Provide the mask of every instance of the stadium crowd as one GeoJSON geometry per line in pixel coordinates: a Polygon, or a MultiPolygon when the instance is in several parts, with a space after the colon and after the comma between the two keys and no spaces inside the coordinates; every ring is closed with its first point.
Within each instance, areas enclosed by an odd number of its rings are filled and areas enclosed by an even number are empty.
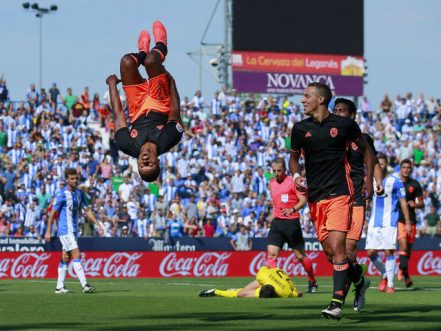
{"type": "MultiPolygon", "coordinates": [[[[99,220],[103,222],[105,237],[180,237],[185,236],[230,237],[238,249],[249,249],[249,239],[253,237],[266,237],[271,221],[271,202],[268,185],[271,176],[271,160],[279,156],[289,160],[290,131],[294,123],[303,117],[302,108],[286,96],[239,95],[234,91],[221,91],[206,103],[199,90],[193,98],[183,97],[181,107],[185,134],[180,144],[171,151],[160,157],[162,173],[155,183],[144,183],[133,168],[137,164],[116,149],[108,95],[90,97],[87,87],[78,98],[69,87],[63,96],[55,84],[47,91],[38,89],[32,84],[21,102],[9,101],[6,81],[0,80],[0,236],[43,238],[52,199],[57,191],[65,186],[64,173],[65,168],[76,168],[80,178],[80,187],[86,194],[99,220]]],[[[422,95],[415,99],[408,93],[393,100],[386,96],[378,107],[371,105],[366,97],[361,99],[357,120],[362,130],[373,137],[377,151],[387,155],[391,167],[399,172],[399,161],[410,157],[414,164],[412,177],[420,182],[424,190],[425,209],[417,210],[418,236],[441,235],[441,226],[439,221],[441,185],[441,156],[439,152],[441,125],[441,102],[432,98],[426,98],[422,95]]],[[[307,207],[300,212],[304,238],[316,237],[307,207]]],[[[98,231],[81,217],[79,236],[96,236],[98,231]]]]}

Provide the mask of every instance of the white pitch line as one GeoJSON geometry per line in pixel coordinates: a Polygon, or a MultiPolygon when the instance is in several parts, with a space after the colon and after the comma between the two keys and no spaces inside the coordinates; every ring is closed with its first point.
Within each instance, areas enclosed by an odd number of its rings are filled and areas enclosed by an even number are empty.
{"type": "Polygon", "coordinates": [[[208,286],[217,286],[217,284],[213,284],[197,283],[189,283],[171,282],[141,282],[144,284],[156,285],[161,284],[173,285],[180,286],[199,286],[203,287],[208,286]]]}
{"type": "MultiPolygon", "coordinates": [[[[151,282],[144,281],[139,283],[150,285],[159,285],[161,284],[177,286],[191,286],[210,287],[214,287],[219,285],[217,284],[198,283],[184,282],[167,282],[161,281],[155,282],[151,281],[151,282]]],[[[441,291],[441,288],[435,287],[428,287],[406,288],[397,287],[394,289],[401,291],[414,291],[418,290],[427,291],[441,291]]],[[[31,279],[26,279],[27,282],[34,283],[56,283],[56,280],[45,280],[43,279],[39,280],[31,279]]],[[[323,285],[319,284],[320,288],[333,288],[333,285],[323,285]]],[[[65,283],[73,284],[77,284],[79,281],[72,280],[70,281],[65,281],[65,283]]],[[[106,281],[106,284],[112,285],[116,285],[119,283],[110,281],[106,281]]],[[[417,284],[423,285],[423,284],[431,286],[434,283],[422,282],[417,284]]],[[[377,286],[370,286],[369,289],[372,290],[377,290],[377,286]]],[[[301,288],[305,288],[307,285],[300,285],[296,285],[301,288]]],[[[14,281],[19,281],[18,279],[14,279],[14,281]]],[[[132,277],[127,279],[133,279],[132,277]]]]}
{"type": "MultiPolygon", "coordinates": [[[[168,285],[185,286],[216,286],[216,284],[196,283],[191,283],[187,282],[183,283],[177,282],[165,282],[162,281],[158,282],[139,282],[143,284],[154,285],[164,284],[168,285]]],[[[26,280],[27,282],[34,283],[56,283],[56,281],[54,280],[39,280],[29,279],[31,280],[26,280]]],[[[110,281],[106,281],[106,284],[114,285],[118,284],[118,283],[110,281]]],[[[77,281],[65,281],[65,283],[76,284],[79,282],[77,281]]]]}

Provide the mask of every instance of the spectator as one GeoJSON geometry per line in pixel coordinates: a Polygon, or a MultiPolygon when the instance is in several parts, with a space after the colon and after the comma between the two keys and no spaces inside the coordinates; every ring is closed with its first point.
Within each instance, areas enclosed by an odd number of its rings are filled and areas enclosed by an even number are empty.
{"type": "Polygon", "coordinates": [[[26,100],[29,104],[32,109],[38,106],[39,102],[40,96],[36,88],[34,83],[32,83],[26,94],[26,100]]]}
{"type": "Polygon", "coordinates": [[[214,235],[215,230],[215,226],[211,223],[211,219],[208,218],[206,221],[206,222],[203,227],[203,236],[205,237],[212,238],[214,235]]]}
{"type": "Polygon", "coordinates": [[[124,183],[120,185],[118,191],[120,199],[124,202],[128,202],[130,195],[133,190],[133,186],[130,182],[129,176],[126,176],[124,179],[124,183]]]}
{"type": "Polygon", "coordinates": [[[51,106],[51,108],[55,111],[57,110],[59,97],[61,96],[60,93],[59,89],[57,87],[56,83],[53,83],[50,89],[49,90],[49,98],[51,106]]]}
{"type": "Polygon", "coordinates": [[[4,102],[8,101],[9,97],[9,92],[7,86],[6,80],[2,79],[0,79],[0,102],[4,103],[4,102]]]}
{"type": "Polygon", "coordinates": [[[138,237],[147,239],[149,230],[148,231],[149,225],[149,223],[143,210],[140,210],[137,215],[134,224],[134,228],[133,233],[138,237]]]}
{"type": "Polygon", "coordinates": [[[392,105],[392,104],[388,96],[389,95],[385,95],[383,100],[382,101],[380,105],[380,107],[384,113],[389,113],[391,111],[392,105]]]}
{"type": "Polygon", "coordinates": [[[36,195],[36,197],[38,200],[38,204],[40,208],[42,210],[50,206],[49,205],[49,204],[53,196],[46,191],[46,187],[47,186],[43,185],[41,187],[41,192],[36,195]]]}
{"type": "Polygon", "coordinates": [[[165,217],[163,209],[157,209],[157,211],[153,214],[152,221],[153,226],[156,233],[159,238],[165,238],[167,223],[166,217],[165,217]]]}
{"type": "Polygon", "coordinates": [[[252,243],[248,228],[244,225],[240,225],[240,231],[234,235],[230,241],[230,242],[232,246],[235,251],[248,251],[252,249],[252,243]]]}
{"type": "Polygon", "coordinates": [[[90,111],[90,105],[89,88],[87,87],[85,87],[83,92],[80,97],[80,102],[83,106],[85,110],[87,115],[89,115],[90,111]]]}
{"type": "Polygon", "coordinates": [[[73,96],[72,88],[68,87],[70,88],[67,88],[67,94],[63,99],[66,106],[71,113],[73,105],[77,103],[78,101],[78,97],[74,95],[73,96]]]}
{"type": "Polygon", "coordinates": [[[184,225],[184,234],[188,235],[190,237],[199,237],[201,234],[201,229],[197,223],[195,215],[187,220],[184,225]]]}
{"type": "Polygon", "coordinates": [[[181,220],[179,219],[177,214],[171,214],[171,217],[168,222],[167,225],[168,230],[169,234],[169,238],[181,238],[183,235],[183,224],[181,220]]]}
{"type": "Polygon", "coordinates": [[[426,222],[426,229],[425,233],[430,236],[433,237],[440,234],[439,231],[438,227],[439,221],[439,216],[434,206],[430,206],[430,211],[424,218],[426,222]]]}
{"type": "Polygon", "coordinates": [[[198,211],[197,206],[195,202],[195,198],[193,194],[191,194],[183,209],[185,217],[185,219],[189,220],[193,218],[196,220],[198,219],[198,211]]]}

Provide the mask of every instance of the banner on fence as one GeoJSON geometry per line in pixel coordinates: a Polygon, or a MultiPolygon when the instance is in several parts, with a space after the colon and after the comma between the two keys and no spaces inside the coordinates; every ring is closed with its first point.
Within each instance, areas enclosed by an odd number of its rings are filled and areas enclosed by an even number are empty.
{"type": "MultiPolygon", "coordinates": [[[[261,266],[265,264],[265,252],[253,251],[243,252],[221,251],[206,252],[200,251],[188,252],[120,252],[103,251],[103,252],[82,252],[83,266],[87,277],[96,278],[125,278],[174,277],[254,277],[261,266]]],[[[26,252],[20,253],[14,252],[12,253],[0,253],[0,278],[56,278],[58,265],[60,258],[60,252],[26,252]]],[[[415,275],[441,275],[441,251],[414,251],[410,263],[410,274],[415,275]]],[[[282,252],[278,262],[278,267],[283,268],[291,277],[306,276],[304,269],[292,252],[282,252]]],[[[313,264],[316,276],[332,276],[332,268],[323,252],[307,252],[313,264]]],[[[367,275],[378,275],[377,271],[368,258],[365,251],[360,251],[359,256],[359,262],[368,265],[367,275]]],[[[69,277],[75,277],[75,272],[70,264],[68,271],[69,277]]]]}

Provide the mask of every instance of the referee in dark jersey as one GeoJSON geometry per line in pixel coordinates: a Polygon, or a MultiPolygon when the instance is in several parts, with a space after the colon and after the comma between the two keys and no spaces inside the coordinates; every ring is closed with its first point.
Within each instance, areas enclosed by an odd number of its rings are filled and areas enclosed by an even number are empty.
{"type": "Polygon", "coordinates": [[[400,178],[404,185],[406,193],[406,199],[408,207],[411,224],[410,233],[406,227],[403,214],[400,204],[399,206],[398,233],[399,255],[399,263],[398,280],[402,280],[404,278],[406,287],[412,287],[413,283],[409,275],[408,268],[408,264],[411,254],[411,249],[415,239],[416,231],[416,213],[415,209],[420,208],[424,208],[423,190],[419,182],[412,178],[411,179],[412,169],[412,163],[410,159],[403,159],[400,164],[400,178]]]}
{"type": "Polygon", "coordinates": [[[373,195],[373,174],[375,158],[374,153],[364,139],[360,139],[361,132],[357,124],[353,120],[332,114],[327,109],[332,96],[331,89],[325,84],[316,82],[308,85],[304,92],[302,100],[305,115],[311,116],[293,125],[291,136],[290,170],[299,189],[308,190],[308,200],[312,219],[320,242],[328,258],[333,264],[333,293],[331,303],[321,312],[324,318],[341,319],[342,313],[342,307],[346,294],[346,283],[348,275],[349,263],[346,252],[346,235],[350,226],[350,217],[353,192],[353,186],[350,176],[350,168],[347,158],[347,147],[352,141],[362,150],[367,169],[367,177],[364,187],[367,199],[373,195]],[[308,183],[306,187],[304,178],[299,175],[299,159],[302,153],[305,160],[306,179],[308,183]]]}
{"type": "MultiPolygon", "coordinates": [[[[365,167],[362,153],[356,144],[352,142],[348,148],[348,158],[351,169],[350,175],[354,186],[354,196],[351,220],[351,226],[347,234],[346,241],[346,251],[349,261],[350,266],[349,271],[350,276],[348,280],[347,288],[348,292],[352,281],[355,287],[355,294],[353,306],[355,311],[361,311],[365,303],[365,294],[370,285],[369,279],[365,278],[366,266],[358,264],[356,258],[357,248],[357,244],[361,237],[365,220],[365,209],[366,201],[364,197],[363,187],[365,179],[365,167]]],[[[343,98],[337,98],[334,103],[334,114],[355,120],[356,112],[356,106],[353,101],[343,98]]],[[[374,177],[377,184],[376,190],[378,194],[382,194],[383,189],[381,185],[382,181],[382,171],[378,159],[375,157],[374,177]]],[[[376,155],[373,139],[367,134],[363,132],[362,137],[369,145],[376,155]]]]}

